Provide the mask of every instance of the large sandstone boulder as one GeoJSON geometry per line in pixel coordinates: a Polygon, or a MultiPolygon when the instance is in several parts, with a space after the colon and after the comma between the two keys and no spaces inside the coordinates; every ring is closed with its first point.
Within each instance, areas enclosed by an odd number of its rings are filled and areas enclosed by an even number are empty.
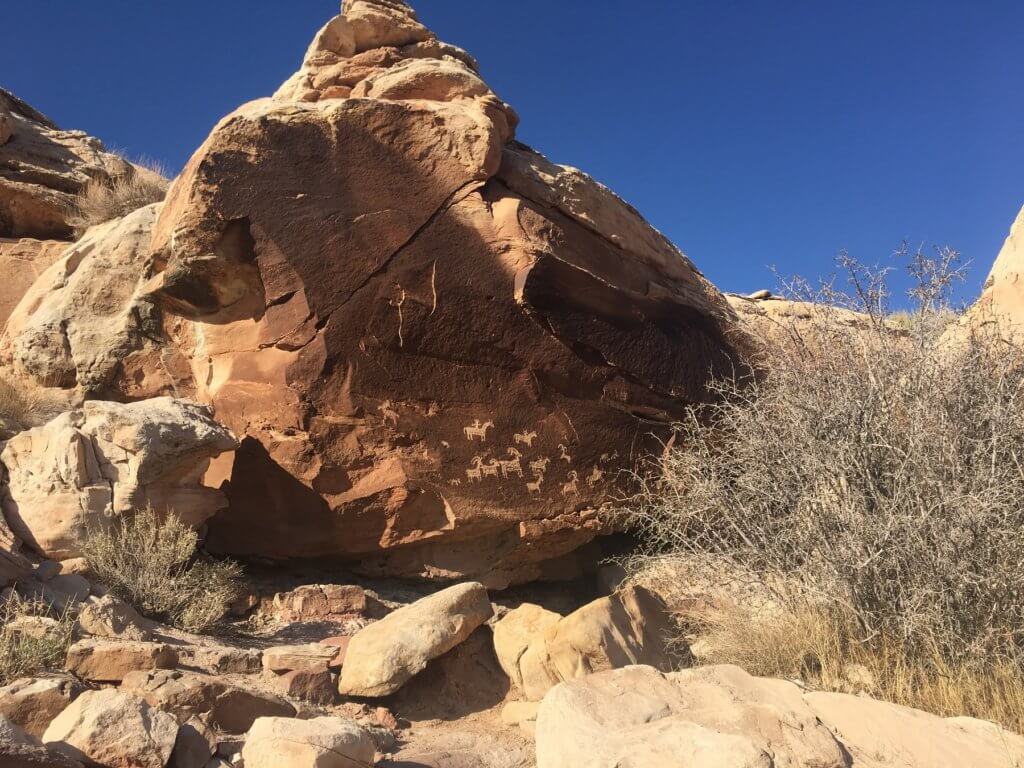
{"type": "Polygon", "coordinates": [[[68,211],[76,196],[91,180],[104,181],[133,173],[134,167],[118,155],[108,152],[100,141],[80,131],[62,131],[52,121],[6,90],[0,88],[0,237],[13,238],[68,239],[72,233],[67,221],[68,211]]]}
{"type": "Polygon", "coordinates": [[[174,716],[152,708],[141,699],[112,689],[84,692],[52,722],[44,734],[43,741],[52,749],[91,765],[98,765],[104,768],[165,768],[174,746],[179,726],[174,716]]]}
{"type": "Polygon", "coordinates": [[[199,526],[225,503],[220,491],[204,486],[202,480],[212,458],[237,446],[231,433],[211,419],[207,407],[167,397],[126,404],[89,400],[79,409],[63,414],[43,426],[26,431],[7,442],[0,456],[8,476],[0,491],[3,514],[15,533],[40,554],[58,559],[80,556],[83,539],[90,527],[100,526],[112,517],[150,506],[160,512],[174,512],[187,523],[199,526]]]}
{"type": "Polygon", "coordinates": [[[241,755],[246,768],[351,768],[371,765],[374,759],[375,747],[367,731],[351,721],[330,717],[320,717],[306,720],[274,718],[260,718],[254,723],[247,736],[241,755]]]}
{"type": "Polygon", "coordinates": [[[734,312],[687,258],[621,199],[580,171],[552,163],[513,139],[516,116],[481,80],[470,56],[437,40],[398,0],[352,0],[318,33],[299,72],[272,98],[246,104],[221,121],[188,163],[163,205],[94,230],[14,314],[0,352],[20,376],[94,397],[130,399],[173,393],[211,404],[217,418],[244,439],[233,460],[219,467],[230,506],[210,522],[209,548],[228,555],[285,558],[344,557],[373,574],[482,579],[493,587],[573,571],[575,551],[613,526],[603,511],[623,475],[689,403],[705,398],[707,377],[732,365],[734,312]],[[115,286],[97,311],[89,298],[107,273],[115,286]],[[52,349],[44,357],[33,352],[46,339],[52,349]]]}
{"type": "Polygon", "coordinates": [[[965,717],[947,718],[866,697],[834,693],[819,692],[806,694],[804,698],[822,723],[834,733],[852,756],[854,768],[916,768],[921,765],[930,768],[998,768],[1024,764],[1024,737],[1009,732],[990,722],[965,717]]]}
{"type": "Polygon", "coordinates": [[[673,665],[673,659],[668,647],[672,633],[671,617],[660,599],[642,587],[632,586],[611,595],[594,601],[563,618],[532,606],[522,606],[503,617],[495,626],[495,647],[499,660],[513,682],[529,700],[538,701],[557,683],[606,670],[640,664],[669,672],[673,665]]]}
{"type": "Polygon", "coordinates": [[[117,683],[133,672],[169,668],[175,665],[177,658],[174,648],[163,643],[154,642],[84,639],[73,643],[68,650],[65,665],[66,669],[84,680],[105,683],[117,683]]]}
{"type": "Polygon", "coordinates": [[[630,666],[563,683],[548,692],[539,708],[536,727],[537,768],[577,768],[583,755],[588,768],[849,768],[850,764],[841,745],[827,728],[821,724],[795,684],[786,681],[755,678],[734,666],[705,667],[666,675],[646,666],[630,666]]]}
{"type": "Polygon", "coordinates": [[[11,313],[31,287],[37,278],[59,258],[68,247],[68,243],[60,241],[37,240],[26,238],[17,240],[0,238],[0,274],[4,278],[0,285],[0,328],[3,327],[11,313]]]}
{"type": "Polygon", "coordinates": [[[354,635],[348,645],[339,681],[339,690],[343,695],[366,696],[384,696],[394,692],[415,675],[426,668],[428,662],[446,653],[467,638],[493,614],[486,589],[480,584],[470,582],[447,588],[393,612],[383,619],[364,628],[354,635]]]}

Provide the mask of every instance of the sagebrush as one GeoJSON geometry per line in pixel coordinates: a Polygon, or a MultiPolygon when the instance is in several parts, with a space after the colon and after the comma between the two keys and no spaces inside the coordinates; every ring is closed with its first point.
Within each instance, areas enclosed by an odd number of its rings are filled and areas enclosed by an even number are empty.
{"type": "Polygon", "coordinates": [[[55,611],[39,601],[23,599],[14,591],[0,601],[0,687],[16,679],[34,675],[44,671],[59,669],[63,666],[72,637],[74,625],[74,618],[65,611],[55,611]]]}
{"type": "Polygon", "coordinates": [[[81,237],[90,227],[122,217],[144,206],[161,201],[165,198],[170,183],[163,167],[158,164],[144,162],[133,166],[131,172],[117,176],[110,180],[94,180],[87,183],[75,199],[68,213],[67,220],[76,238],[81,237]]]}
{"type": "Polygon", "coordinates": [[[96,577],[116,595],[130,603],[144,615],[188,631],[199,632],[210,629],[223,618],[230,602],[238,593],[242,568],[235,563],[208,558],[198,551],[198,534],[173,514],[161,515],[149,507],[134,514],[123,516],[106,526],[91,530],[86,537],[83,553],[96,577]]]}
{"type": "MultiPolygon", "coordinates": [[[[906,252],[915,281],[911,308],[893,329],[885,276],[842,256],[848,291],[831,282],[812,290],[806,282],[791,283],[799,297],[820,309],[766,346],[754,367],[714,384],[717,401],[691,409],[653,473],[640,478],[641,490],[627,510],[648,548],[634,565],[640,570],[671,561],[743,574],[766,599],[765,616],[791,626],[808,604],[820,611],[846,657],[902,659],[903,680],[916,668],[919,689],[952,669],[963,679],[995,675],[1020,682],[1024,628],[1024,358],[1018,349],[969,336],[950,344],[943,333],[953,318],[947,298],[959,271],[957,253],[944,248],[932,255],[906,252]],[[834,322],[831,313],[853,309],[862,314],[858,323],[834,322]]],[[[781,675],[785,663],[767,665],[781,675]]]]}

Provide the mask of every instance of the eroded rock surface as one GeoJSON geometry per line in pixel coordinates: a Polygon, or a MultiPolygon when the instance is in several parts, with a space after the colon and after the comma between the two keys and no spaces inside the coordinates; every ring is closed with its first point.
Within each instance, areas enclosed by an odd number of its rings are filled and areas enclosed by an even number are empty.
{"type": "Polygon", "coordinates": [[[0,287],[0,328],[3,327],[11,313],[41,274],[60,257],[68,247],[68,243],[60,241],[25,239],[0,239],[0,273],[3,277],[0,287]]]}
{"type": "Polygon", "coordinates": [[[100,526],[113,517],[150,506],[160,512],[174,512],[186,523],[199,526],[225,503],[221,492],[202,484],[210,459],[237,446],[233,435],[210,418],[209,410],[199,404],[165,397],[127,404],[87,400],[79,410],[68,412],[42,426],[21,433],[6,443],[0,458],[8,476],[0,491],[3,514],[15,533],[40,554],[56,559],[81,556],[81,544],[90,526],[100,526]]]}
{"type": "Polygon", "coordinates": [[[133,166],[118,155],[108,152],[99,140],[80,131],[61,130],[48,118],[6,90],[0,88],[0,237],[11,238],[68,239],[72,233],[67,221],[68,210],[77,194],[92,180],[105,181],[134,172],[133,166]]]}
{"type": "Polygon", "coordinates": [[[370,574],[482,579],[490,587],[579,572],[574,552],[613,526],[602,510],[620,479],[687,404],[705,397],[705,381],[731,362],[735,316],[724,298],[680,251],[609,190],[576,169],[556,165],[514,139],[516,115],[481,79],[470,56],[437,40],[401,1],[350,0],[316,37],[299,72],[272,97],[246,104],[220,122],[174,183],[166,202],[90,233],[18,307],[0,352],[22,376],[92,397],[132,399],[168,393],[209,403],[218,418],[244,440],[233,461],[219,467],[230,507],[211,521],[208,546],[224,554],[278,558],[346,557],[370,574]],[[113,287],[98,311],[92,290],[106,279],[113,287]],[[32,352],[45,342],[53,349],[44,358],[32,352]]]}

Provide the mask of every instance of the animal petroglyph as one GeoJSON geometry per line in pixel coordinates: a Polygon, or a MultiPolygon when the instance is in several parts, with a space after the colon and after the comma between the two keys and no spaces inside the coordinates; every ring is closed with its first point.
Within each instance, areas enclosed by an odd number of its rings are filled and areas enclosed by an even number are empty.
{"type": "Polygon", "coordinates": [[[378,406],[378,410],[381,414],[383,420],[385,424],[389,423],[393,426],[397,426],[398,422],[399,414],[392,408],[392,404],[390,400],[385,400],[378,406]]]}
{"type": "Polygon", "coordinates": [[[530,494],[536,493],[540,493],[542,484],[544,479],[543,475],[536,477],[536,480],[526,483],[526,488],[530,494]]]}
{"type": "Polygon", "coordinates": [[[513,474],[523,478],[521,463],[522,454],[513,447],[511,447],[506,451],[511,458],[508,460],[498,461],[503,477],[506,478],[513,474]]]}
{"type": "Polygon", "coordinates": [[[474,466],[466,470],[467,480],[470,482],[475,481],[479,482],[482,480],[483,472],[483,459],[479,456],[474,456],[471,462],[474,466]]]}
{"type": "Polygon", "coordinates": [[[591,473],[587,479],[588,486],[593,487],[604,478],[605,472],[595,465],[593,468],[591,473]]]}
{"type": "Polygon", "coordinates": [[[537,433],[534,431],[526,431],[519,433],[514,434],[514,440],[516,444],[524,444],[528,447],[532,447],[533,440],[537,437],[537,433]]]}
{"type": "Polygon", "coordinates": [[[452,486],[461,486],[461,480],[457,478],[452,478],[454,479],[449,480],[449,485],[452,486]]]}
{"type": "Polygon", "coordinates": [[[501,462],[493,458],[488,464],[480,466],[484,477],[493,477],[497,478],[501,469],[501,462]]]}
{"type": "Polygon", "coordinates": [[[495,425],[492,421],[488,421],[481,424],[480,419],[474,419],[473,424],[465,427],[464,432],[467,440],[472,441],[477,438],[482,442],[486,442],[487,438],[487,430],[495,425]]]}
{"type": "Polygon", "coordinates": [[[449,445],[448,441],[442,440],[441,442],[441,446],[446,449],[450,449],[450,443],[449,445]]]}
{"type": "Polygon", "coordinates": [[[575,470],[568,472],[568,482],[564,483],[561,490],[562,496],[577,495],[579,494],[577,485],[578,481],[578,474],[575,470]]]}
{"type": "Polygon", "coordinates": [[[558,446],[560,453],[559,459],[571,463],[572,459],[570,454],[567,451],[567,447],[563,444],[560,443],[558,446]]]}
{"type": "Polygon", "coordinates": [[[610,453],[602,453],[599,459],[600,463],[607,463],[614,460],[618,458],[619,454],[618,454],[617,450],[610,453]]]}
{"type": "Polygon", "coordinates": [[[529,466],[534,475],[541,476],[545,473],[550,462],[550,458],[545,457],[529,462],[529,466]]]}

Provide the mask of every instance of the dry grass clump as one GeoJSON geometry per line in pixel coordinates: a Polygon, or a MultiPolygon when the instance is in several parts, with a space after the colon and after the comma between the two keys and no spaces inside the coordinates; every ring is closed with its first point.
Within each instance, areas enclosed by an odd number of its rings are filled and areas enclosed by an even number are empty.
{"type": "Polygon", "coordinates": [[[88,183],[77,196],[68,216],[68,222],[76,238],[80,238],[90,227],[122,217],[144,206],[161,201],[165,198],[170,183],[163,167],[155,163],[144,163],[133,166],[133,171],[108,181],[95,180],[88,183]]]}
{"type": "Polygon", "coordinates": [[[228,605],[238,592],[241,569],[236,563],[209,559],[197,552],[198,534],[172,514],[163,516],[148,508],[133,515],[125,516],[105,528],[90,531],[82,551],[98,580],[108,586],[112,593],[130,603],[146,616],[192,632],[202,632],[215,626],[225,615],[228,605]]]}
{"type": "Polygon", "coordinates": [[[44,423],[58,414],[66,404],[43,390],[25,385],[17,386],[0,377],[0,440],[6,434],[12,434],[44,423]]]}
{"type": "Polygon", "coordinates": [[[65,660],[67,650],[71,642],[75,619],[68,613],[52,611],[42,602],[25,600],[12,591],[8,596],[0,600],[0,687],[20,677],[31,676],[43,671],[61,668],[65,660]]]}
{"type": "Polygon", "coordinates": [[[870,669],[876,695],[945,713],[968,712],[1019,728],[1024,721],[1022,666],[1024,645],[1024,359],[1019,350],[972,341],[954,346],[940,343],[940,333],[950,320],[945,297],[958,274],[956,252],[943,250],[933,257],[910,253],[914,304],[906,330],[895,334],[888,324],[885,277],[841,257],[851,291],[837,291],[834,282],[811,291],[805,282],[794,285],[803,298],[864,313],[864,324],[830,323],[828,308],[763,352],[763,372],[718,382],[719,402],[690,410],[675,440],[628,510],[649,548],[636,569],[656,562],[741,573],[768,599],[746,607],[741,619],[709,628],[724,657],[769,674],[798,674],[809,657],[817,660],[817,682],[827,686],[849,665],[870,669]]]}

